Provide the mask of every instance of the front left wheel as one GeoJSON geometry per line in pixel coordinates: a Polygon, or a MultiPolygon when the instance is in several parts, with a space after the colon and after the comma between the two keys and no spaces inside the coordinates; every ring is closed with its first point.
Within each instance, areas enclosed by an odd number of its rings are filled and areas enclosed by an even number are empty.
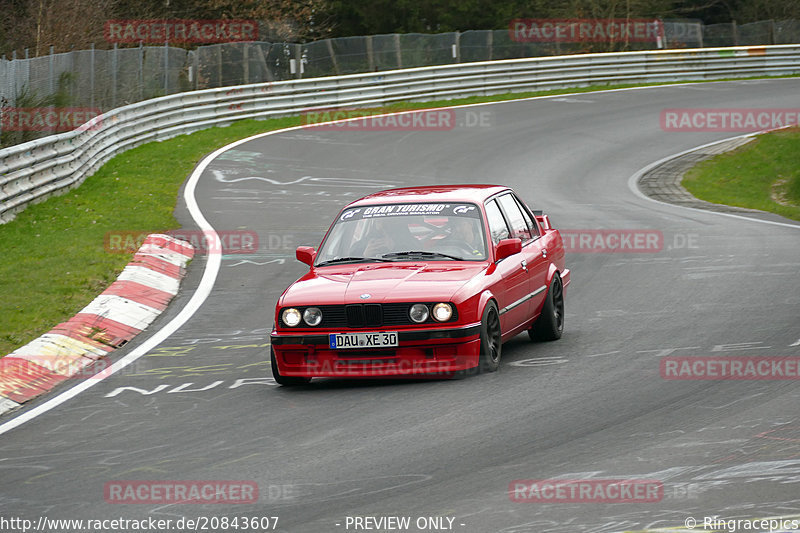
{"type": "Polygon", "coordinates": [[[306,377],[284,376],[280,374],[276,360],[274,349],[270,346],[271,356],[271,367],[274,380],[279,384],[283,386],[296,386],[308,384],[312,378],[306,377]]]}

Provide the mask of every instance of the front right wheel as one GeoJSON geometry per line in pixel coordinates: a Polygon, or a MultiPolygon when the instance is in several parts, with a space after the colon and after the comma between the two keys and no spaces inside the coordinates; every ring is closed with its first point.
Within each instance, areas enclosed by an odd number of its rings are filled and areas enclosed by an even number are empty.
{"type": "Polygon", "coordinates": [[[553,277],[540,315],[528,331],[531,340],[538,341],[550,341],[560,339],[563,333],[564,325],[564,294],[562,280],[557,272],[553,277]]]}
{"type": "Polygon", "coordinates": [[[502,345],[500,321],[497,306],[493,301],[489,301],[486,305],[482,318],[480,336],[480,354],[479,371],[484,371],[493,372],[498,369],[501,356],[502,345]]]}

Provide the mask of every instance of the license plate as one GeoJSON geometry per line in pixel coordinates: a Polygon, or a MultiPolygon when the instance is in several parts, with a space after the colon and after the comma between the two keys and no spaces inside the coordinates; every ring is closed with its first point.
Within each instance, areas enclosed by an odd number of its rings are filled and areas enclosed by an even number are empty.
{"type": "Polygon", "coordinates": [[[398,347],[398,332],[376,332],[374,333],[343,333],[329,334],[329,345],[331,349],[343,349],[398,347]]]}

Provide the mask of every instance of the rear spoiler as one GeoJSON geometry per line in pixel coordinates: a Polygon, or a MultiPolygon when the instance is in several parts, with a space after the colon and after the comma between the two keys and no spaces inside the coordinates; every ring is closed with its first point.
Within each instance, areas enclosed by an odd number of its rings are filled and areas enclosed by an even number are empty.
{"type": "Polygon", "coordinates": [[[544,214],[542,210],[532,210],[533,214],[541,226],[544,231],[552,230],[552,227],[549,218],[546,214],[544,214]]]}

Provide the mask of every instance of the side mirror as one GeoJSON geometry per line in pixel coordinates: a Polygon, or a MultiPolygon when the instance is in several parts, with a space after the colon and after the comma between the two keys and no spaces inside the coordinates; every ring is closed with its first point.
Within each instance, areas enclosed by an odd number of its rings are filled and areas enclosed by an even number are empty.
{"type": "Polygon", "coordinates": [[[503,239],[497,244],[495,254],[495,260],[498,261],[515,254],[521,252],[522,242],[520,238],[515,238],[511,239],[503,239]]]}
{"type": "Polygon", "coordinates": [[[297,260],[310,266],[312,266],[316,256],[316,252],[314,248],[310,246],[299,246],[296,250],[296,256],[297,260]]]}

